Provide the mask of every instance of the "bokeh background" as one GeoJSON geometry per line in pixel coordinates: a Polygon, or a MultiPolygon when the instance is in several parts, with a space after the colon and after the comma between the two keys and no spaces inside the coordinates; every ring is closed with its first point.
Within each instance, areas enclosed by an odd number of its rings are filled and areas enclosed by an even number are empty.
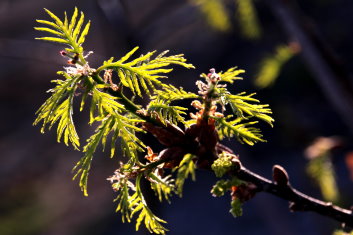
{"type": "MultiPolygon", "coordinates": [[[[142,234],[149,234],[142,228],[136,233],[133,224],[122,223],[120,215],[115,213],[114,194],[107,179],[118,166],[119,158],[109,159],[108,153],[98,153],[94,159],[89,181],[89,197],[84,197],[80,191],[77,181],[72,181],[71,169],[81,157],[81,153],[56,142],[55,130],[40,135],[39,127],[33,127],[35,112],[48,96],[46,92],[51,86],[50,80],[57,78],[56,71],[61,70],[67,61],[58,54],[62,46],[34,40],[43,34],[34,31],[35,19],[49,19],[42,8],[47,8],[61,17],[65,10],[71,15],[75,5],[93,22],[84,47],[95,52],[89,58],[91,67],[95,67],[112,56],[119,57],[138,45],[142,54],[152,50],[169,50],[173,53],[182,53],[196,66],[195,70],[176,69],[170,76],[170,83],[196,92],[195,82],[200,74],[214,68],[219,71],[235,66],[247,70],[243,81],[237,82],[231,90],[238,92],[245,91],[258,93],[257,97],[263,102],[271,105],[276,122],[274,128],[262,126],[267,143],[260,143],[252,147],[239,144],[234,140],[226,142],[240,157],[245,166],[270,179],[272,165],[279,164],[287,169],[293,186],[303,192],[321,199],[328,198],[347,208],[353,204],[352,159],[353,107],[352,102],[353,92],[352,78],[353,62],[353,2],[347,0],[136,0],[0,0],[0,226],[1,235],[142,234]],[[331,137],[315,145],[311,145],[318,137],[331,137]],[[315,166],[312,159],[321,159],[315,166]],[[308,146],[313,146],[309,152],[304,153],[308,146]],[[335,197],[332,192],[340,192],[335,197]]],[[[169,234],[262,234],[266,235],[331,234],[340,226],[337,222],[313,213],[289,213],[287,201],[262,193],[244,205],[244,216],[234,219],[229,212],[230,197],[212,198],[210,190],[216,179],[212,173],[201,171],[197,173],[197,182],[186,182],[183,198],[174,197],[171,204],[158,202],[152,193],[147,191],[149,203],[157,215],[168,221],[169,234]]],[[[94,129],[87,125],[87,115],[76,112],[76,122],[82,140],[86,139],[94,129]]],[[[142,137],[153,146],[154,142],[147,137],[142,137]]]]}

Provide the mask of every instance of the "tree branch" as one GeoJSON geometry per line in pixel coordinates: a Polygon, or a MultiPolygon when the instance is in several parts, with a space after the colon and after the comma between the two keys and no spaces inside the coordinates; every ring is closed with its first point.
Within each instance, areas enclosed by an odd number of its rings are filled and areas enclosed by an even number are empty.
{"type": "Polygon", "coordinates": [[[269,180],[252,172],[244,167],[239,163],[237,170],[232,172],[235,176],[244,181],[249,182],[256,185],[256,192],[266,192],[274,195],[290,202],[289,207],[291,211],[311,211],[334,219],[346,226],[353,227],[353,211],[349,210],[336,206],[331,203],[318,200],[296,190],[290,185],[288,180],[288,176],[286,172],[282,167],[278,166],[274,166],[273,173],[274,181],[269,180]]]}
{"type": "MultiPolygon", "coordinates": [[[[353,228],[353,211],[336,206],[329,202],[321,201],[298,191],[291,186],[289,182],[289,178],[287,173],[282,167],[275,165],[273,169],[273,181],[260,176],[244,167],[237,158],[234,162],[236,170],[232,171],[231,174],[242,180],[255,185],[254,193],[263,192],[267,192],[290,202],[289,207],[291,211],[312,211],[325,216],[332,218],[345,225],[353,228]]],[[[191,138],[186,129],[185,133],[176,126],[172,125],[163,126],[157,120],[152,117],[143,115],[137,112],[139,108],[122,94],[121,90],[116,91],[110,88],[109,87],[108,92],[113,95],[119,98],[121,103],[131,112],[134,113],[144,119],[149,125],[144,127],[144,129],[152,134],[164,145],[167,144],[160,140],[160,139],[166,136],[173,140],[171,146],[167,145],[169,147],[176,146],[185,150],[184,152],[190,152],[190,146],[197,149],[194,150],[194,154],[199,155],[205,151],[203,144],[191,144],[198,141],[191,138]],[[158,129],[158,133],[154,132],[158,129]],[[159,135],[163,132],[163,136],[159,135]]],[[[165,162],[176,161],[175,157],[181,158],[180,154],[177,154],[172,157],[165,158],[146,166],[151,167],[165,162]]],[[[217,143],[215,147],[216,152],[220,152],[224,151],[232,153],[232,150],[225,146],[219,143],[217,143]]],[[[206,161],[206,165],[199,163],[199,167],[206,169],[211,169],[212,161],[210,158],[206,161]]],[[[103,84],[104,82],[97,73],[93,77],[98,84],[103,84]]],[[[202,161],[205,156],[198,156],[198,161],[202,162],[202,161]]]]}
{"type": "MultiPolygon", "coordinates": [[[[353,227],[353,211],[336,206],[329,202],[325,202],[309,196],[293,188],[290,184],[288,174],[281,166],[275,165],[273,168],[273,181],[272,181],[261,176],[242,166],[241,162],[236,157],[233,162],[236,168],[230,172],[231,175],[236,177],[241,180],[255,185],[256,187],[250,189],[254,195],[259,192],[267,192],[290,202],[289,209],[292,211],[311,211],[336,220],[346,226],[353,227]]],[[[216,148],[216,152],[220,153],[224,151],[232,153],[232,150],[225,146],[217,142],[216,148]]],[[[177,126],[168,126],[168,128],[164,127],[161,127],[172,136],[174,132],[181,130],[179,129],[172,130],[177,126]]],[[[207,161],[207,165],[198,164],[198,167],[204,169],[211,170],[212,161],[207,161]]],[[[184,141],[174,141],[181,143],[186,143],[191,141],[189,136],[185,135],[177,137],[186,140],[184,141]]],[[[197,162],[202,162],[203,156],[198,156],[201,151],[195,150],[197,157],[197,162]]],[[[173,157],[183,157],[181,156],[177,155],[166,160],[170,161],[177,160],[173,157]]],[[[202,150],[202,144],[198,146],[202,150]]],[[[189,149],[185,149],[185,151],[190,151],[189,149]]]]}

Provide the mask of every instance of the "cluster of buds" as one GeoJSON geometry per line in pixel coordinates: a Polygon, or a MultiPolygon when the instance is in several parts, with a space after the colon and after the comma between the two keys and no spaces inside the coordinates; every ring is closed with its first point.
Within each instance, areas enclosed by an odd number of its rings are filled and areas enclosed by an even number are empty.
{"type": "MultiPolygon", "coordinates": [[[[196,114],[192,113],[190,113],[190,117],[193,119],[197,120],[197,124],[199,124],[200,125],[204,115],[204,111],[205,111],[204,105],[202,105],[200,101],[196,100],[193,100],[191,104],[195,109],[199,110],[196,114]]],[[[216,113],[217,107],[213,102],[211,107],[206,115],[210,117],[224,117],[223,113],[217,112],[216,113]]],[[[208,123],[209,125],[213,125],[215,121],[213,118],[208,118],[208,123]]]]}
{"type": "MultiPolygon", "coordinates": [[[[70,65],[73,65],[69,67],[64,67],[67,73],[72,76],[88,76],[94,72],[96,70],[89,67],[88,63],[83,64],[83,63],[79,61],[79,54],[77,53],[69,53],[64,50],[63,50],[59,53],[64,57],[66,57],[70,59],[66,62],[70,65]]],[[[83,57],[86,58],[91,54],[94,52],[90,51],[83,57]]]]}
{"type": "Polygon", "coordinates": [[[210,73],[207,74],[207,76],[203,75],[200,75],[205,78],[207,82],[207,84],[201,81],[200,80],[196,81],[196,86],[197,86],[199,90],[198,93],[203,96],[205,96],[209,95],[210,92],[218,82],[221,78],[219,74],[216,73],[214,68],[212,68],[211,70],[210,68],[210,73]]]}
{"type": "Polygon", "coordinates": [[[210,71],[211,72],[207,74],[207,76],[212,83],[215,84],[219,81],[220,81],[221,78],[220,78],[219,74],[216,73],[214,68],[211,68],[210,71]]]}
{"type": "Polygon", "coordinates": [[[118,191],[120,190],[122,185],[127,184],[129,188],[130,188],[135,191],[135,186],[131,181],[130,183],[129,179],[135,179],[138,174],[140,169],[137,167],[130,169],[131,168],[127,169],[128,168],[126,164],[124,165],[121,161],[120,163],[120,168],[117,169],[111,177],[107,178],[107,179],[112,185],[112,187],[114,191],[118,191]]]}

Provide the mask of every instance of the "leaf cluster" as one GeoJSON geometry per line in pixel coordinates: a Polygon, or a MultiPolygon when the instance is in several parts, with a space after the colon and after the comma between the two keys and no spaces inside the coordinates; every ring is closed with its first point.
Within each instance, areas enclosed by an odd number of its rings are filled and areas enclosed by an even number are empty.
{"type": "Polygon", "coordinates": [[[84,42],[89,30],[90,26],[90,21],[85,25],[82,31],[80,30],[84,24],[84,16],[83,12],[80,13],[80,17],[78,19],[79,13],[76,7],[70,21],[68,19],[66,12],[65,13],[64,21],[60,20],[57,16],[47,9],[44,9],[47,13],[54,21],[41,20],[37,20],[37,22],[44,25],[44,27],[35,27],[35,30],[42,31],[48,33],[52,35],[51,37],[45,37],[35,38],[40,40],[49,41],[63,44],[68,47],[64,49],[68,52],[74,53],[81,54],[83,53],[83,49],[82,45],[84,42]]]}
{"type": "Polygon", "coordinates": [[[226,173],[233,169],[234,167],[232,160],[235,156],[231,154],[229,154],[223,151],[220,155],[219,153],[218,159],[214,161],[211,167],[217,177],[221,177],[226,173]]]}
{"type": "MultiPolygon", "coordinates": [[[[273,126],[274,119],[269,115],[273,113],[267,104],[260,104],[259,100],[254,98],[255,93],[248,95],[244,92],[239,93],[235,95],[232,94],[227,90],[226,85],[217,85],[214,89],[216,105],[217,104],[221,105],[224,111],[229,106],[232,114],[221,117],[213,117],[216,121],[218,133],[221,139],[225,137],[235,137],[242,143],[253,145],[258,142],[265,142],[259,129],[253,126],[259,122],[253,119],[257,119],[265,122],[272,126],[273,126]]],[[[244,70],[240,70],[234,67],[223,73],[219,73],[219,82],[224,82],[232,84],[234,81],[243,79],[237,76],[245,71],[244,70]]],[[[203,74],[203,77],[207,79],[207,75],[203,74]]]]}
{"type": "MultiPolygon", "coordinates": [[[[141,126],[146,122],[150,122],[162,129],[172,124],[187,127],[198,124],[198,120],[186,118],[188,108],[172,104],[185,99],[196,99],[200,105],[199,117],[208,114],[207,118],[214,121],[215,127],[220,138],[236,136],[241,143],[253,144],[263,140],[259,129],[252,126],[258,122],[252,119],[259,119],[272,125],[271,111],[267,105],[263,105],[250,94],[240,93],[236,95],[231,94],[223,83],[233,84],[237,80],[243,79],[238,75],[244,72],[235,67],[219,74],[203,75],[208,84],[198,83],[201,90],[196,94],[162,82],[172,70],[171,66],[178,65],[187,68],[195,68],[181,55],[167,55],[168,51],[158,54],[154,51],[135,57],[137,46],[120,59],[111,58],[95,69],[89,66],[82,46],[88,33],[90,21],[84,26],[84,14],[75,9],[70,21],[65,13],[64,20],[61,20],[47,9],[46,11],[53,21],[36,20],[45,26],[34,29],[48,33],[51,37],[42,37],[38,39],[66,45],[64,56],[68,57],[70,66],[57,73],[64,78],[52,81],[57,85],[49,91],[51,95],[38,110],[35,125],[42,122],[42,132],[53,127],[57,122],[57,141],[63,141],[67,145],[71,144],[75,149],[80,150],[80,143],[73,116],[75,98],[81,95],[80,110],[89,109],[89,125],[95,125],[95,132],[89,137],[81,150],[84,154],[73,169],[74,179],[79,179],[79,185],[84,195],[88,195],[88,178],[93,159],[100,147],[104,151],[109,142],[110,158],[118,154],[126,156],[126,160],[109,180],[117,194],[117,209],[122,215],[122,220],[130,222],[136,214],[136,230],[143,223],[150,232],[164,235],[167,230],[163,225],[165,221],[155,215],[147,205],[141,187],[141,182],[143,178],[149,181],[151,187],[160,201],[164,199],[169,201],[173,194],[181,196],[185,180],[190,177],[195,180],[196,162],[199,156],[183,152],[184,156],[180,156],[181,161],[166,175],[162,174],[165,159],[161,159],[152,153],[147,163],[139,158],[138,153],[145,152],[146,146],[137,136],[146,132],[141,126]],[[216,115],[217,104],[224,111],[226,107],[230,107],[231,115],[216,115]],[[149,103],[145,106],[135,103],[135,96],[149,99],[149,103]],[[119,152],[115,147],[120,144],[119,152]],[[215,83],[214,78],[219,79],[215,83]]],[[[211,167],[220,178],[233,167],[232,156],[222,152],[211,167]]],[[[214,195],[220,196],[239,183],[233,179],[226,181],[219,181],[212,190],[214,195]]],[[[233,214],[240,215],[239,203],[232,202],[233,214]]]]}
{"type": "MultiPolygon", "coordinates": [[[[231,190],[233,194],[233,188],[235,188],[245,183],[245,182],[235,177],[231,177],[233,178],[225,180],[224,179],[217,181],[215,185],[213,187],[211,191],[212,195],[216,197],[218,197],[222,196],[227,192],[231,190]]],[[[242,204],[241,200],[233,195],[232,196],[230,213],[235,217],[238,217],[242,215],[242,204]]]]}
{"type": "Polygon", "coordinates": [[[141,168],[135,168],[132,163],[123,164],[113,177],[109,178],[113,183],[113,189],[118,193],[118,197],[115,200],[118,204],[116,211],[121,212],[123,221],[131,222],[131,218],[136,214],[138,214],[136,222],[136,230],[138,230],[142,222],[143,222],[149,231],[158,234],[164,234],[168,230],[161,224],[167,222],[153,214],[153,213],[149,208],[145,200],[140,186],[142,178],[145,177],[150,183],[151,188],[152,188],[161,202],[164,199],[170,201],[170,197],[174,194],[182,195],[182,188],[186,179],[191,175],[193,180],[195,180],[195,166],[193,163],[194,156],[190,154],[186,154],[180,164],[178,168],[175,169],[176,173],[176,180],[173,179],[171,174],[163,177],[159,174],[159,167],[154,170],[149,170],[149,164],[141,168]],[[137,175],[134,183],[128,179],[137,175]],[[132,195],[130,191],[134,192],[132,195]]]}

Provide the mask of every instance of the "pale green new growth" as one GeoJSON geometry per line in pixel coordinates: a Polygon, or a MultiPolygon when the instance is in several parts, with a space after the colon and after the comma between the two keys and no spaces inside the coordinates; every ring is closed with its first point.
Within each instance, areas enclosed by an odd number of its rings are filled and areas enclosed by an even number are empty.
{"type": "Polygon", "coordinates": [[[151,116],[156,118],[160,120],[163,124],[166,124],[166,121],[171,122],[169,123],[177,124],[178,122],[185,123],[185,121],[182,115],[184,115],[187,113],[183,112],[187,110],[188,109],[183,107],[177,106],[172,106],[158,102],[154,101],[151,101],[147,107],[147,111],[151,116]]]}
{"type": "Polygon", "coordinates": [[[136,230],[138,230],[142,222],[143,222],[148,230],[152,233],[160,234],[164,234],[168,230],[163,227],[161,223],[167,223],[163,220],[154,215],[148,207],[141,191],[140,183],[143,173],[139,174],[136,179],[135,185],[128,180],[128,173],[131,169],[126,168],[121,170],[123,172],[117,173],[115,179],[114,176],[109,179],[113,182],[116,181],[118,182],[113,183],[113,189],[118,193],[118,197],[114,200],[118,202],[118,204],[116,211],[122,213],[122,217],[123,223],[126,219],[129,223],[132,217],[136,214],[138,214],[136,222],[136,230]],[[131,196],[130,191],[135,191],[131,196]]]}
{"type": "Polygon", "coordinates": [[[43,20],[37,20],[37,22],[46,25],[44,26],[49,26],[52,28],[44,27],[35,27],[35,29],[39,31],[43,31],[53,35],[52,37],[46,37],[36,38],[36,39],[55,42],[67,45],[70,48],[66,48],[67,53],[68,52],[80,54],[83,52],[82,44],[85,42],[85,38],[88,33],[90,25],[90,20],[86,25],[81,33],[81,28],[84,22],[84,15],[81,11],[79,20],[77,21],[78,14],[78,10],[76,7],[69,23],[67,16],[65,11],[65,18],[64,22],[60,20],[57,16],[47,9],[44,9],[54,21],[54,22],[43,20]]]}
{"type": "MultiPolygon", "coordinates": [[[[34,29],[48,33],[52,36],[37,39],[65,44],[66,48],[60,53],[68,59],[69,66],[57,73],[64,78],[52,81],[57,85],[50,91],[51,95],[38,110],[35,125],[42,122],[42,132],[58,123],[57,132],[58,142],[62,140],[67,146],[70,142],[78,151],[80,144],[73,120],[73,103],[76,96],[82,95],[79,110],[89,109],[89,125],[97,124],[95,133],[89,137],[82,151],[84,155],[73,168],[74,178],[79,178],[79,184],[84,195],[88,196],[87,187],[89,173],[93,158],[101,144],[103,152],[106,146],[110,142],[110,158],[117,152],[126,157],[125,163],[120,162],[120,166],[109,180],[118,195],[116,199],[117,205],[116,211],[122,213],[122,221],[131,222],[133,216],[136,215],[136,231],[143,222],[150,233],[165,234],[167,230],[162,224],[167,222],[153,214],[146,202],[141,189],[141,178],[148,180],[158,199],[169,201],[173,193],[181,196],[185,180],[190,176],[195,181],[196,162],[203,159],[190,147],[204,144],[209,136],[202,136],[202,127],[217,131],[220,138],[236,136],[240,142],[252,145],[263,140],[259,130],[253,127],[257,122],[249,119],[259,119],[272,125],[271,110],[250,95],[243,93],[232,95],[223,83],[232,83],[241,79],[238,75],[245,72],[234,67],[217,74],[213,68],[208,75],[202,74],[207,84],[200,81],[196,83],[199,89],[197,94],[166,84],[161,81],[172,70],[171,65],[177,65],[187,68],[195,68],[187,63],[182,54],[167,56],[167,51],[155,56],[156,50],[136,58],[132,58],[138,48],[137,46],[120,59],[111,58],[96,69],[89,66],[82,46],[90,26],[90,21],[84,27],[84,14],[75,9],[70,21],[66,14],[62,21],[50,11],[45,10],[54,21],[36,20],[45,26],[34,29]],[[168,139],[174,138],[174,130],[181,135],[177,138],[175,148],[180,150],[180,156],[169,151],[163,151],[159,154],[155,153],[140,140],[136,134],[150,132],[169,148],[168,139]],[[185,99],[193,99],[192,105],[199,111],[190,120],[186,118],[188,108],[171,104],[185,99]],[[149,99],[146,106],[134,103],[135,95],[149,99]],[[179,146],[183,137],[190,138],[190,146],[179,146]],[[147,162],[138,157],[138,153],[145,152],[147,147],[147,162]],[[233,115],[223,116],[227,106],[233,115]],[[172,168],[171,172],[164,172],[164,168],[172,168]],[[185,132],[176,130],[183,125],[185,132]],[[116,144],[120,144],[120,151],[116,151],[116,144]],[[134,95],[125,94],[126,88],[134,95]],[[222,114],[217,111],[218,107],[222,107],[222,114]]],[[[218,155],[219,159],[210,163],[217,177],[221,177],[233,167],[232,158],[237,156],[224,152],[218,155]]],[[[212,190],[213,194],[219,196],[241,184],[240,180],[232,179],[223,182],[219,181],[212,190]]],[[[241,205],[237,199],[232,201],[232,214],[241,215],[241,205]]],[[[209,137],[218,140],[216,134],[209,137]]]]}
{"type": "MultiPolygon", "coordinates": [[[[242,184],[245,184],[245,182],[235,177],[231,178],[233,179],[224,180],[220,180],[216,182],[211,191],[211,192],[214,197],[218,197],[222,196],[228,191],[232,191],[242,184]]],[[[242,215],[242,203],[239,198],[235,197],[235,195],[232,195],[231,206],[230,212],[234,217],[238,217],[242,215]]]]}
{"type": "Polygon", "coordinates": [[[213,28],[220,31],[225,32],[230,30],[231,28],[231,23],[230,19],[227,14],[227,11],[222,1],[218,0],[189,0],[192,2],[196,4],[200,9],[209,25],[213,28]]]}
{"type": "Polygon", "coordinates": [[[254,82],[257,87],[261,88],[265,88],[271,86],[276,80],[280,74],[283,67],[290,59],[294,57],[299,50],[298,45],[292,44],[294,45],[279,45],[276,47],[274,52],[268,55],[263,58],[259,65],[258,71],[254,82]]]}
{"type": "Polygon", "coordinates": [[[219,154],[219,158],[212,163],[211,167],[217,177],[221,177],[226,173],[232,169],[234,165],[233,166],[232,158],[235,156],[233,155],[228,154],[225,152],[221,152],[223,153],[219,154]]]}
{"type": "MultiPolygon", "coordinates": [[[[233,114],[225,117],[211,117],[216,120],[216,125],[220,139],[227,137],[229,138],[235,136],[242,143],[253,145],[257,142],[265,142],[259,129],[252,126],[258,123],[257,121],[251,121],[250,119],[256,118],[266,122],[272,126],[274,119],[268,114],[272,114],[272,112],[268,105],[259,104],[259,100],[252,97],[256,94],[255,93],[248,95],[244,92],[234,95],[230,93],[224,85],[217,85],[215,88],[215,93],[217,104],[220,104],[225,111],[227,106],[229,106],[233,114]]],[[[237,76],[245,71],[243,70],[238,70],[235,66],[225,72],[218,73],[219,78],[219,82],[234,83],[235,80],[241,80],[242,78],[237,76]]],[[[207,75],[203,74],[201,75],[207,80],[207,75]]]]}
{"type": "Polygon", "coordinates": [[[231,201],[231,207],[230,212],[234,217],[238,217],[242,216],[243,211],[242,208],[242,202],[237,198],[231,201]]]}
{"type": "Polygon", "coordinates": [[[196,99],[200,98],[199,95],[195,94],[191,92],[187,92],[182,89],[184,88],[177,88],[169,84],[163,84],[163,90],[156,90],[156,95],[150,98],[153,100],[157,100],[155,101],[160,102],[165,104],[169,104],[174,101],[186,99],[196,99]]]}
{"type": "Polygon", "coordinates": [[[189,109],[179,106],[171,106],[170,103],[174,101],[186,99],[191,99],[200,98],[199,96],[191,92],[187,92],[180,88],[179,89],[171,85],[163,84],[162,90],[155,90],[156,95],[152,96],[149,104],[147,107],[147,111],[151,116],[155,116],[156,118],[160,119],[163,124],[166,124],[166,121],[175,124],[179,122],[185,124],[185,120],[183,116],[187,113],[183,112],[189,109]]]}
{"type": "Polygon", "coordinates": [[[168,223],[154,215],[150,209],[148,207],[141,191],[140,183],[142,175],[141,173],[137,178],[136,181],[136,190],[135,194],[131,196],[129,200],[130,206],[128,206],[132,209],[131,214],[131,218],[135,213],[139,213],[138,217],[136,221],[136,230],[138,230],[143,221],[146,227],[151,233],[153,232],[157,234],[164,234],[168,230],[164,227],[163,227],[161,223],[168,223]]]}
{"type": "Polygon", "coordinates": [[[180,197],[182,196],[184,181],[188,178],[190,174],[192,179],[194,182],[196,178],[195,175],[195,169],[196,167],[194,161],[195,156],[191,154],[186,154],[183,158],[183,159],[180,163],[178,168],[176,168],[177,172],[177,175],[175,184],[177,189],[177,193],[180,197]]]}
{"type": "Polygon", "coordinates": [[[225,72],[221,72],[218,74],[220,77],[220,82],[227,82],[233,84],[235,80],[240,80],[244,79],[242,77],[238,77],[239,74],[245,73],[245,70],[239,69],[236,68],[238,67],[232,67],[225,72]]]}
{"type": "Polygon", "coordinates": [[[259,122],[256,121],[243,123],[242,124],[243,119],[241,118],[237,118],[231,121],[227,121],[227,119],[229,119],[233,117],[231,115],[226,118],[217,119],[216,121],[219,135],[220,139],[222,139],[226,137],[230,138],[234,136],[242,143],[247,143],[245,144],[253,145],[257,142],[265,142],[264,138],[263,140],[259,129],[251,126],[259,122]]]}
{"type": "Polygon", "coordinates": [[[138,96],[142,97],[142,90],[151,96],[151,89],[153,92],[156,90],[156,86],[161,86],[164,84],[158,79],[162,78],[166,78],[166,74],[172,71],[174,69],[168,68],[168,66],[174,64],[182,66],[186,68],[194,68],[193,65],[185,63],[187,59],[184,59],[182,54],[178,55],[169,56],[165,56],[167,51],[162,53],[153,59],[152,57],[156,51],[150,52],[135,59],[129,62],[127,62],[138,48],[136,47],[119,60],[113,63],[114,58],[104,62],[104,65],[98,68],[97,73],[103,70],[112,69],[118,73],[119,78],[122,85],[129,88],[133,93],[138,95],[138,96]]]}
{"type": "Polygon", "coordinates": [[[175,190],[174,180],[171,175],[167,175],[167,176],[163,178],[162,176],[158,175],[158,170],[157,168],[156,172],[153,172],[148,175],[148,178],[151,183],[151,187],[155,192],[158,197],[158,198],[161,202],[162,201],[164,197],[169,203],[170,201],[170,197],[175,190]]]}
{"type": "Polygon", "coordinates": [[[239,22],[239,26],[243,35],[246,37],[250,39],[259,39],[261,36],[261,29],[259,21],[257,15],[253,0],[235,0],[236,6],[236,18],[237,18],[239,22]]]}
{"type": "Polygon", "coordinates": [[[248,119],[252,117],[254,117],[266,122],[270,125],[273,126],[272,122],[275,120],[270,116],[267,114],[272,114],[271,110],[267,104],[264,105],[260,104],[252,104],[249,102],[259,103],[259,100],[258,100],[252,97],[256,94],[254,93],[248,95],[247,96],[245,92],[235,95],[229,94],[225,94],[224,97],[224,103],[229,104],[234,114],[244,119],[248,119]]]}
{"type": "Polygon", "coordinates": [[[105,121],[101,123],[101,124],[96,130],[95,134],[90,137],[87,142],[88,142],[86,146],[84,147],[83,152],[85,152],[85,154],[72,170],[77,172],[76,173],[74,177],[74,180],[77,176],[81,175],[80,178],[80,182],[79,184],[85,196],[88,196],[87,189],[87,182],[93,156],[100,142],[105,143],[106,141],[107,136],[110,131],[110,125],[113,120],[113,118],[111,117],[107,117],[109,118],[105,121]]]}
{"type": "Polygon", "coordinates": [[[40,122],[43,121],[41,132],[44,133],[47,126],[49,125],[50,130],[54,124],[59,121],[57,132],[57,139],[59,143],[62,137],[64,138],[64,142],[67,146],[70,142],[76,150],[80,146],[78,134],[77,133],[73,122],[72,115],[73,114],[72,105],[79,78],[78,76],[71,77],[67,73],[63,72],[59,72],[57,73],[64,76],[66,80],[53,80],[52,82],[58,85],[54,88],[47,91],[53,93],[51,97],[40,107],[36,113],[37,117],[33,124],[36,125],[40,122]]]}

